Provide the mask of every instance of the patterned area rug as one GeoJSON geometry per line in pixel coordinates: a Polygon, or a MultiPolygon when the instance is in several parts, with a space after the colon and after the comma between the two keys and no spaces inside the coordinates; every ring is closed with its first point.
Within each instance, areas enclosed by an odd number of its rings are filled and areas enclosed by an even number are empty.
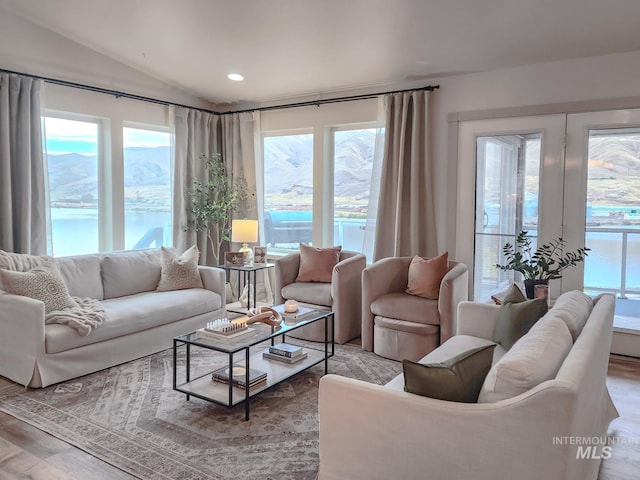
{"type": "MultiPolygon", "coordinates": [[[[0,389],[0,409],[93,455],[142,479],[280,479],[314,479],[318,468],[318,421],[317,414],[318,382],[324,372],[322,363],[251,398],[251,420],[244,422],[244,404],[228,407],[220,406],[192,397],[190,401],[172,389],[172,350],[166,351],[67,382],[42,389],[26,389],[17,385],[10,385],[0,389]]],[[[401,364],[364,352],[357,345],[336,345],[336,355],[329,360],[329,372],[380,384],[385,383],[402,371],[401,364]]],[[[194,348],[191,359],[203,373],[214,367],[224,365],[227,356],[194,348]]]]}

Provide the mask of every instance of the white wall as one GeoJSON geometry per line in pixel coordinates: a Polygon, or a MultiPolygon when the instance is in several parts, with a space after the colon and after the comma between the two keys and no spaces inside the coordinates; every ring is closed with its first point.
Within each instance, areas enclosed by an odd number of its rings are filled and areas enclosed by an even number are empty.
{"type": "Polygon", "coordinates": [[[206,109],[214,109],[212,104],[162,82],[57,34],[26,21],[14,14],[0,8],[0,68],[13,71],[69,81],[144,96],[206,109]]]}
{"type": "Polygon", "coordinates": [[[456,192],[457,168],[468,168],[472,165],[457,165],[456,150],[456,113],[463,112],[462,119],[512,116],[636,107],[640,106],[640,51],[520,67],[489,72],[440,78],[433,82],[441,85],[434,95],[433,130],[433,153],[436,160],[436,187],[439,251],[454,251],[455,242],[456,192]]]}

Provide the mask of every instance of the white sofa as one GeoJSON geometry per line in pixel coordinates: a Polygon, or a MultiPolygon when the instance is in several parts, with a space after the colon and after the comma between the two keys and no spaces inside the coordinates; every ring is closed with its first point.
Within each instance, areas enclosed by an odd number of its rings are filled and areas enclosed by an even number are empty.
{"type": "Polygon", "coordinates": [[[0,375],[26,386],[42,387],[64,381],[151,354],[172,346],[172,337],[202,327],[208,318],[219,318],[226,315],[225,286],[225,271],[212,267],[198,267],[204,287],[170,291],[156,291],[161,274],[161,257],[159,249],[150,249],[61,257],[55,260],[71,296],[98,299],[105,307],[105,321],[87,336],[82,336],[67,325],[55,324],[44,325],[45,309],[41,301],[0,291],[0,375]]]}
{"type": "MultiPolygon", "coordinates": [[[[606,386],[606,382],[614,309],[614,297],[608,293],[593,300],[577,291],[564,294],[547,314],[507,352],[499,345],[494,350],[493,365],[483,385],[478,403],[458,403],[434,399],[405,392],[403,374],[382,386],[330,374],[321,378],[319,398],[320,446],[319,480],[388,479],[392,478],[442,480],[458,479],[585,480],[597,478],[602,450],[593,437],[606,439],[608,425],[617,415],[606,386]],[[541,342],[535,338],[545,326],[553,325],[559,328],[558,317],[572,330],[565,353],[560,353],[557,373],[547,372],[548,381],[538,371],[549,367],[562,348],[553,353],[551,344],[566,343],[566,330],[541,342]],[[520,365],[530,373],[516,372],[515,383],[505,389],[526,387],[525,391],[500,400],[493,399],[507,366],[520,356],[520,365]],[[590,313],[578,314],[587,302],[590,313]],[[582,306],[574,309],[576,299],[582,306]],[[531,350],[532,345],[538,345],[538,351],[531,350]],[[578,327],[586,319],[584,328],[578,327]]],[[[440,362],[458,353],[477,346],[490,344],[499,306],[464,302],[459,305],[457,334],[421,360],[421,363],[440,362]]]]}

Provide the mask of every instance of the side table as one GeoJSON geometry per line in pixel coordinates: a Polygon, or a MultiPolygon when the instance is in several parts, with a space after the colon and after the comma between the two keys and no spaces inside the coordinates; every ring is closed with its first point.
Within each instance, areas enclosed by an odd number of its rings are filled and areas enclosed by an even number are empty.
{"type": "MultiPolygon", "coordinates": [[[[240,298],[244,286],[247,285],[248,293],[248,309],[257,307],[257,272],[263,270],[275,267],[275,264],[271,263],[267,263],[263,264],[252,264],[240,266],[220,265],[217,267],[223,269],[227,272],[227,280],[229,280],[230,274],[233,270],[238,272],[238,298],[240,298]],[[251,294],[251,289],[253,289],[253,297],[251,294]]],[[[226,310],[239,313],[246,313],[247,309],[241,307],[237,308],[230,306],[226,310]]]]}

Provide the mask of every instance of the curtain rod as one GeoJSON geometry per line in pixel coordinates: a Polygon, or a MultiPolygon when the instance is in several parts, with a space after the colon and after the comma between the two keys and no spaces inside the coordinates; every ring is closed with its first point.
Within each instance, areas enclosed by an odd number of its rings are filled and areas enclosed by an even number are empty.
{"type": "Polygon", "coordinates": [[[257,111],[264,111],[309,106],[319,106],[322,104],[338,103],[357,100],[372,99],[382,95],[401,93],[416,91],[432,91],[439,88],[439,85],[428,86],[402,90],[388,91],[384,92],[358,95],[332,98],[299,102],[279,105],[252,108],[248,109],[226,112],[221,112],[220,115],[236,113],[243,113],[257,111]]]}
{"type": "Polygon", "coordinates": [[[125,98],[157,104],[170,106],[169,105],[198,110],[217,115],[227,115],[237,113],[243,113],[257,111],[264,111],[309,106],[319,106],[323,104],[338,103],[357,100],[372,99],[382,95],[401,93],[416,91],[432,91],[439,88],[439,85],[431,85],[422,87],[400,90],[332,98],[277,105],[222,112],[205,109],[134,94],[63,80],[8,70],[0,68],[0,72],[18,75],[41,80],[48,83],[75,88],[81,89],[113,96],[117,98],[125,98]]]}

